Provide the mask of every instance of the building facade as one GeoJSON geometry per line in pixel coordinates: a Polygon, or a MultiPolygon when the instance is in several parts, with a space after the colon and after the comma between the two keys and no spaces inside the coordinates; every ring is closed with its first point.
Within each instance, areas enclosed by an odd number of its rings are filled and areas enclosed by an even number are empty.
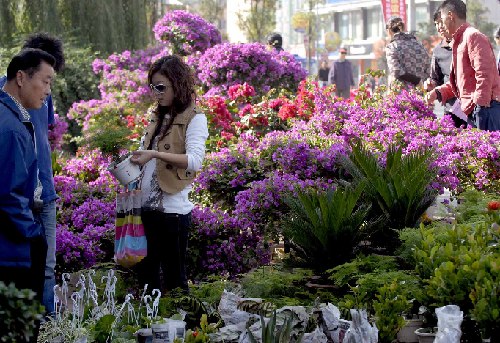
{"type": "MultiPolygon", "coordinates": [[[[379,69],[385,67],[380,64],[383,57],[386,36],[381,4],[381,0],[327,0],[310,10],[309,0],[280,0],[277,12],[278,31],[282,33],[284,40],[284,49],[292,53],[307,58],[309,48],[307,33],[294,30],[291,24],[291,19],[294,13],[302,11],[311,13],[319,19],[315,21],[313,30],[315,38],[311,59],[316,60],[327,59],[331,62],[338,58],[338,47],[345,47],[348,51],[347,59],[351,60],[354,70],[355,78],[363,74],[368,68],[379,69]],[[332,51],[331,47],[325,46],[325,38],[333,33],[339,38],[339,43],[332,51]],[[324,51],[328,47],[331,51],[324,51]]],[[[442,1],[431,0],[414,0],[414,7],[415,25],[418,32],[433,32],[432,15],[442,1]]],[[[316,73],[314,69],[310,73],[316,73]]]]}

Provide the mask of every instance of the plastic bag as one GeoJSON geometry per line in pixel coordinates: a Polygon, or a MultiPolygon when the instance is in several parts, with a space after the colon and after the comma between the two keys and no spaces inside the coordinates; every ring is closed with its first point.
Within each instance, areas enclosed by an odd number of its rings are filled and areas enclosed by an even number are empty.
{"type": "Polygon", "coordinates": [[[460,328],[463,320],[463,313],[457,305],[446,305],[435,310],[438,320],[438,331],[435,338],[434,343],[460,343],[461,335],[462,333],[460,328]]]}
{"type": "Polygon", "coordinates": [[[142,260],[147,254],[147,242],[144,229],[141,218],[141,210],[142,194],[140,190],[136,190],[117,194],[116,203],[115,238],[114,260],[118,264],[124,267],[130,268],[142,260]]]}
{"type": "Polygon", "coordinates": [[[350,311],[352,319],[352,323],[344,338],[344,343],[378,343],[378,330],[376,326],[371,326],[367,318],[367,314],[365,310],[361,310],[351,309],[350,311]]]}

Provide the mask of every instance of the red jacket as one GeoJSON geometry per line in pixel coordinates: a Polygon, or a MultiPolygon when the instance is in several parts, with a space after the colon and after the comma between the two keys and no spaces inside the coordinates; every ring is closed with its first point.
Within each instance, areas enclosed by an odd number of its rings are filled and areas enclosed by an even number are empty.
{"type": "Polygon", "coordinates": [[[450,79],[447,83],[437,88],[440,92],[442,96],[442,102],[444,103],[451,98],[456,97],[460,98],[462,111],[468,115],[471,114],[476,104],[482,106],[489,106],[492,100],[500,101],[500,77],[496,67],[496,61],[492,46],[487,37],[476,29],[465,23],[459,27],[457,31],[453,34],[453,38],[451,43],[453,56],[451,68],[450,79]]]}

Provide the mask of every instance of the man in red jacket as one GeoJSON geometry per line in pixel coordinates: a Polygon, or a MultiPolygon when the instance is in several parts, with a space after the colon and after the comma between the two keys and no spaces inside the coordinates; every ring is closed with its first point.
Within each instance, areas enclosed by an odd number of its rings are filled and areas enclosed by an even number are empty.
{"type": "Polygon", "coordinates": [[[476,29],[470,26],[466,21],[466,5],[460,0],[447,0],[440,6],[441,20],[448,34],[452,35],[452,63],[449,81],[441,86],[437,87],[426,95],[427,104],[432,104],[436,99],[444,103],[452,97],[457,97],[461,103],[461,109],[468,117],[468,123],[470,127],[476,127],[483,130],[500,131],[500,77],[496,69],[495,56],[491,45],[487,37],[476,29]]]}

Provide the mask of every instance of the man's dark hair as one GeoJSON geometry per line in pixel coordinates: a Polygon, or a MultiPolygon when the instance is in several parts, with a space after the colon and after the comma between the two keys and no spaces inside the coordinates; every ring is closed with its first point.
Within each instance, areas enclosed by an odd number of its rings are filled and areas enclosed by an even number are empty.
{"type": "Polygon", "coordinates": [[[15,78],[18,71],[24,71],[31,77],[39,70],[42,62],[45,62],[53,67],[56,62],[54,57],[48,53],[40,49],[33,49],[29,48],[27,49],[23,49],[22,51],[12,58],[7,68],[7,80],[9,81],[15,78]]]}
{"type": "Polygon", "coordinates": [[[495,30],[494,35],[495,38],[500,38],[500,26],[495,30]]]}
{"type": "Polygon", "coordinates": [[[441,12],[439,7],[434,13],[433,18],[434,23],[435,23],[441,20],[441,12]]]}
{"type": "Polygon", "coordinates": [[[61,71],[64,67],[65,63],[65,59],[63,49],[63,45],[61,40],[46,33],[36,33],[27,37],[22,48],[22,49],[31,48],[36,49],[40,49],[48,53],[54,57],[55,61],[54,70],[57,72],[61,71]]]}
{"type": "Polygon", "coordinates": [[[466,5],[463,1],[459,0],[445,0],[439,7],[440,12],[451,12],[457,15],[458,18],[461,19],[466,20],[466,5]]]}
{"type": "Polygon", "coordinates": [[[268,35],[267,40],[268,44],[275,48],[275,49],[282,50],[282,35],[276,32],[273,32],[268,35]]]}

